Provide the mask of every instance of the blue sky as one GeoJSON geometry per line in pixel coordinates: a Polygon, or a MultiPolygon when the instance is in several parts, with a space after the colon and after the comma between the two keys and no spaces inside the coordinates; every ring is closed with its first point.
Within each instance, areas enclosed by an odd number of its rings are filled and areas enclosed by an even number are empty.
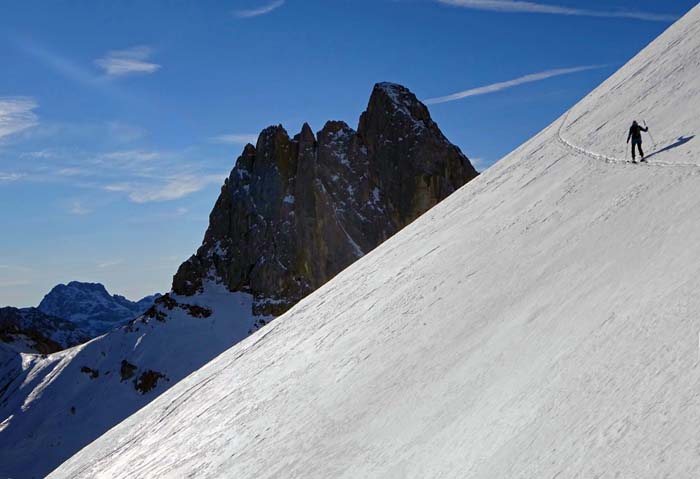
{"type": "Polygon", "coordinates": [[[0,174],[0,305],[34,306],[54,284],[76,280],[104,282],[109,290],[135,298],[167,289],[178,265],[198,248],[223,178],[231,170],[244,143],[268,125],[282,123],[292,135],[307,121],[318,131],[326,120],[341,119],[355,127],[375,81],[394,81],[405,85],[430,104],[431,113],[447,136],[483,169],[531,137],[617,69],[697,2],[693,1],[618,0],[609,2],[562,0],[515,1],[505,0],[243,0],[196,2],[175,1],[16,1],[3,2],[0,18],[0,174]]]}

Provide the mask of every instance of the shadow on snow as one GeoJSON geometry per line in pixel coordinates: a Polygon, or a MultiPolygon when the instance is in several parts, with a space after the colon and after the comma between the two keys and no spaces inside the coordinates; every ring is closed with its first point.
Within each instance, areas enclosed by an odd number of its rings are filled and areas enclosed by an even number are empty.
{"type": "Polygon", "coordinates": [[[669,145],[664,148],[660,150],[655,151],[645,157],[646,160],[654,156],[659,154],[681,146],[690,141],[696,136],[692,135],[688,137],[680,136],[673,144],[669,145]]]}

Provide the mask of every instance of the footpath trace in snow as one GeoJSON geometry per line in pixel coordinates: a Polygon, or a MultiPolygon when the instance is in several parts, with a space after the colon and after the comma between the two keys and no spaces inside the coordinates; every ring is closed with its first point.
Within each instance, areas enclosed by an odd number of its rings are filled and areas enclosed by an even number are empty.
{"type": "Polygon", "coordinates": [[[698,350],[700,305],[700,140],[674,142],[700,133],[700,9],[694,9],[560,119],[271,324],[214,359],[67,461],[50,478],[238,477],[243,478],[303,477],[308,478],[406,477],[491,478],[700,477],[700,373],[698,350]],[[649,166],[618,165],[628,126],[635,117],[651,124],[661,152],[648,151],[649,166]]]}

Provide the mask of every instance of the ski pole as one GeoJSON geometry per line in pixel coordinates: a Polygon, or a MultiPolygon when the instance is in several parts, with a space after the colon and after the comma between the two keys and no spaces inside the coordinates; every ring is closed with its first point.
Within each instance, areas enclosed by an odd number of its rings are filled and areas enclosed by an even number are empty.
{"type": "MultiPolygon", "coordinates": [[[[656,150],[656,143],[653,137],[649,131],[647,133],[652,141],[652,142],[654,145],[654,150],[656,150]]],[[[648,125],[647,127],[646,121],[643,121],[645,127],[648,130],[648,125]]]]}

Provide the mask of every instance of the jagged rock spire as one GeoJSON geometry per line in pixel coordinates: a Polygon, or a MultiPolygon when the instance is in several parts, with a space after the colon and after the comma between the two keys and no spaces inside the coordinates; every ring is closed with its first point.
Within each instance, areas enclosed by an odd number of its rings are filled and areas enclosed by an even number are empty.
{"type": "Polygon", "coordinates": [[[330,121],[315,135],[307,123],[292,139],[281,125],[268,127],[261,133],[256,146],[247,145],[226,182],[210,216],[210,224],[199,251],[181,266],[174,278],[173,289],[178,294],[190,295],[202,289],[207,281],[221,281],[232,291],[248,291],[256,296],[256,313],[278,315],[477,175],[466,156],[446,139],[432,120],[427,108],[405,86],[379,82],[374,88],[366,110],[361,116],[357,132],[342,121],[330,121]]]}

